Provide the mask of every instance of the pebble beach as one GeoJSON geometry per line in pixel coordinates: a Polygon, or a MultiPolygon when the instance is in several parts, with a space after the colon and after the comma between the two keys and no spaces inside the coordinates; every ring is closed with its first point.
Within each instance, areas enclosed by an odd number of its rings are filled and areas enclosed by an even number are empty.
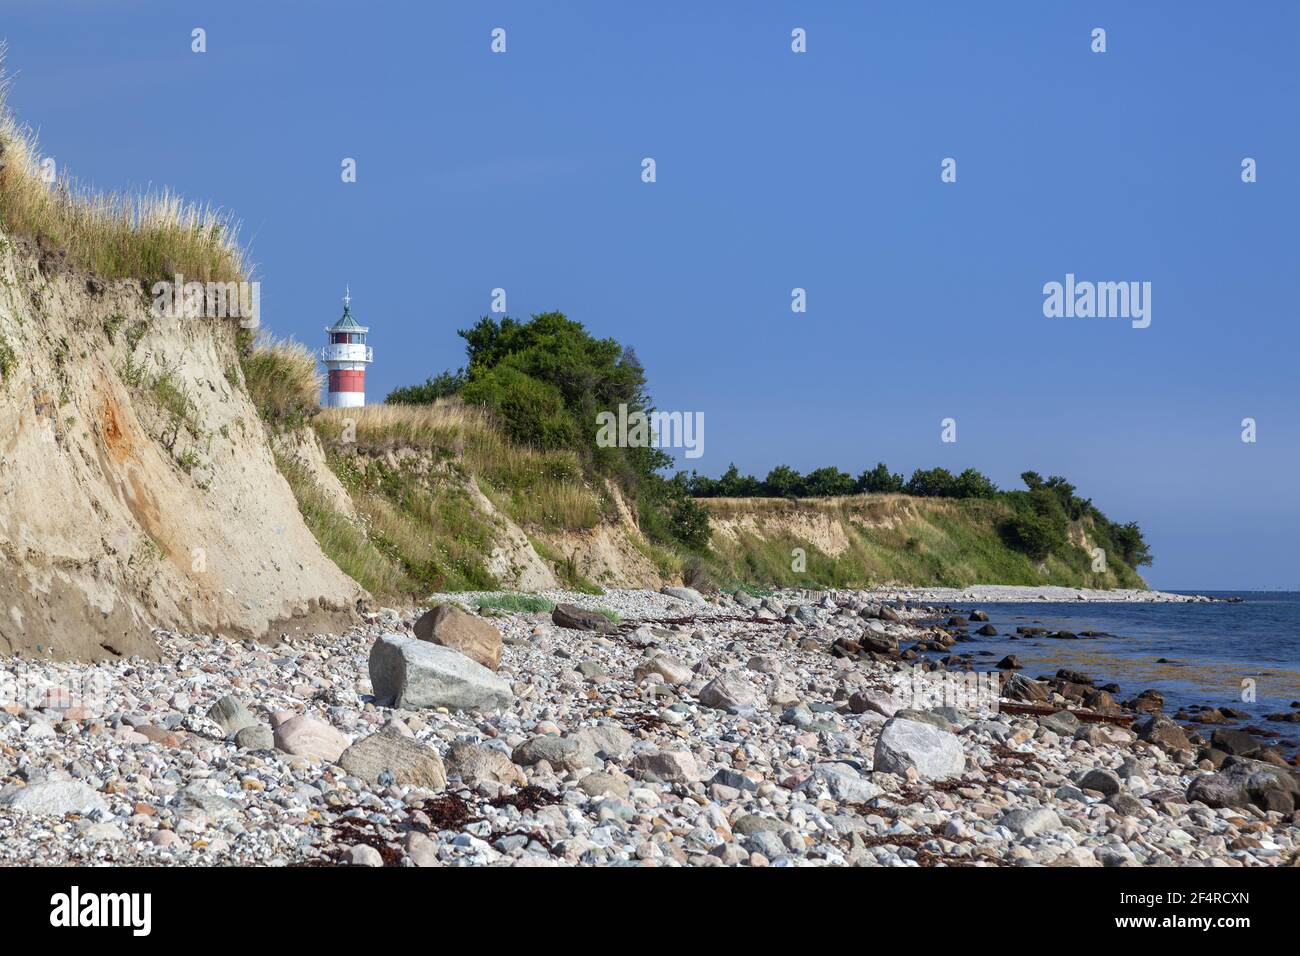
{"type": "Polygon", "coordinates": [[[837,591],[702,595],[685,587],[586,594],[543,592],[555,611],[475,611],[479,594],[434,595],[446,611],[380,609],[351,631],[263,644],[157,631],[162,657],[87,664],[11,659],[0,662],[0,862],[42,864],[329,866],[1296,866],[1299,784],[1283,756],[1245,731],[1189,727],[1164,715],[1152,696],[1122,703],[1077,672],[1040,681],[1009,668],[974,684],[974,697],[921,699],[915,688],[946,669],[923,653],[957,643],[967,622],[936,624],[935,602],[996,599],[928,593],[837,591]]]}

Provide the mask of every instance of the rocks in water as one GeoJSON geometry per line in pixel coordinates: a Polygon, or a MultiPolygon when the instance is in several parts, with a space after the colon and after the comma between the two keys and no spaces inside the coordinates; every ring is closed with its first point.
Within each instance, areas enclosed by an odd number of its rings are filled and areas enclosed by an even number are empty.
{"type": "Polygon", "coordinates": [[[989,617],[986,611],[980,610],[975,610],[969,613],[968,617],[970,621],[980,623],[989,621],[989,617]]]}
{"type": "Polygon", "coordinates": [[[336,761],[347,772],[372,784],[383,782],[416,787],[428,790],[442,790],[446,785],[447,779],[442,760],[437,751],[415,740],[390,731],[382,731],[363,738],[349,746],[336,761]]]}
{"type": "Polygon", "coordinates": [[[1092,678],[1081,672],[1070,669],[1059,669],[1056,674],[1056,679],[1067,683],[1090,686],[1094,683],[1092,678]]]}
{"type": "Polygon", "coordinates": [[[273,743],[276,749],[293,755],[310,757],[334,763],[351,743],[346,736],[327,723],[299,714],[278,723],[273,730],[273,743]]]}
{"type": "Polygon", "coordinates": [[[562,628],[601,632],[616,630],[612,622],[604,615],[594,611],[589,611],[571,604],[557,604],[552,613],[552,622],[557,626],[562,628]]]}
{"type": "Polygon", "coordinates": [[[1143,691],[1135,698],[1126,704],[1129,708],[1138,712],[1149,714],[1164,711],[1164,696],[1154,689],[1148,689],[1143,691]]]}
{"type": "Polygon", "coordinates": [[[994,636],[998,633],[995,627],[990,624],[985,624],[977,629],[975,633],[981,636],[994,636]]]}
{"type": "Polygon", "coordinates": [[[660,593],[672,597],[690,604],[701,605],[708,605],[707,601],[697,590],[688,587],[666,586],[661,588],[660,593]]]}
{"type": "Polygon", "coordinates": [[[466,786],[477,787],[485,782],[513,786],[523,786],[526,782],[526,777],[509,755],[494,747],[482,744],[461,741],[453,744],[449,751],[446,772],[452,776],[459,776],[466,786]]]}
{"type": "Polygon", "coordinates": [[[212,720],[220,726],[227,737],[236,734],[244,728],[255,726],[261,723],[247,708],[240,699],[232,695],[226,695],[215,702],[207,712],[208,719],[212,720]]]}
{"type": "Polygon", "coordinates": [[[924,723],[895,717],[890,719],[882,729],[876,743],[873,767],[875,771],[903,774],[910,768],[924,779],[942,779],[961,775],[965,768],[965,756],[958,738],[953,734],[924,723]]]}
{"type": "Polygon", "coordinates": [[[738,671],[730,671],[716,677],[702,688],[698,696],[700,703],[706,707],[727,711],[765,706],[765,702],[759,690],[738,671]]]}
{"type": "Polygon", "coordinates": [[[415,623],[413,629],[417,639],[453,649],[492,671],[496,671],[499,667],[502,650],[502,641],[500,633],[493,625],[484,619],[468,613],[453,604],[442,604],[426,612],[415,623]]]}
{"type": "Polygon", "coordinates": [[[877,653],[893,656],[899,653],[899,642],[896,636],[881,631],[877,631],[871,628],[866,628],[856,638],[857,642],[863,649],[877,653]]]}
{"type": "Polygon", "coordinates": [[[996,666],[1000,669],[1008,670],[1013,669],[1019,669],[1023,666],[1019,657],[1014,654],[1009,654],[1004,657],[996,666]]]}
{"type": "Polygon", "coordinates": [[[63,816],[70,813],[85,814],[98,811],[104,814],[108,811],[107,803],[100,794],[83,782],[76,780],[47,780],[0,791],[0,804],[38,816],[63,816]]]}
{"type": "Polygon", "coordinates": [[[408,709],[444,707],[457,710],[484,711],[506,708],[513,699],[513,692],[507,683],[487,668],[452,649],[398,634],[384,634],[372,646],[369,661],[369,671],[376,702],[386,706],[408,709]]]}

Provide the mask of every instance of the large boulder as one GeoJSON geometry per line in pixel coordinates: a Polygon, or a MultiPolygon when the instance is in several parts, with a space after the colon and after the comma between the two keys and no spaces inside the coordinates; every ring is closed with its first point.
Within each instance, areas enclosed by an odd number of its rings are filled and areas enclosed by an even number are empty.
{"type": "Polygon", "coordinates": [[[958,738],[953,734],[926,723],[895,717],[886,723],[876,742],[873,767],[875,771],[903,774],[911,767],[924,779],[943,779],[961,775],[965,769],[965,756],[958,738]]]}
{"type": "Polygon", "coordinates": [[[1247,732],[1224,728],[1214,730],[1211,739],[1211,743],[1213,747],[1231,755],[1248,757],[1258,753],[1262,746],[1260,741],[1247,732]]]}
{"type": "Polygon", "coordinates": [[[1196,777],[1189,785],[1186,796],[1189,801],[1199,801],[1213,808],[1230,807],[1242,807],[1252,803],[1262,809],[1290,814],[1300,800],[1300,785],[1295,774],[1288,769],[1259,761],[1230,756],[1219,772],[1196,777]]]}
{"type": "Polygon", "coordinates": [[[346,736],[327,723],[299,714],[278,723],[273,729],[273,743],[277,749],[293,755],[310,757],[334,763],[348,747],[350,742],[346,736]]]}
{"type": "Polygon", "coordinates": [[[1172,752],[1192,749],[1192,745],[1182,728],[1172,719],[1158,712],[1138,725],[1136,729],[1139,739],[1152,743],[1172,752]]]}
{"type": "Polygon", "coordinates": [[[661,593],[687,603],[698,605],[705,605],[709,602],[695,589],[687,587],[669,586],[661,587],[661,593]]]}
{"type": "Polygon", "coordinates": [[[107,812],[108,807],[103,797],[83,782],[75,780],[54,780],[37,782],[0,794],[0,804],[34,815],[45,816],[62,816],[69,813],[86,814],[94,811],[107,812]]]}
{"type": "Polygon", "coordinates": [[[632,762],[633,769],[667,783],[687,783],[699,779],[699,769],[693,755],[687,751],[675,750],[646,752],[636,755],[632,762]]]}
{"type": "Polygon", "coordinates": [[[751,707],[758,708],[766,705],[761,692],[737,671],[731,671],[720,675],[704,686],[699,693],[699,702],[706,707],[727,711],[751,707]]]}
{"type": "Polygon", "coordinates": [[[339,765],[348,773],[372,784],[389,783],[418,787],[428,790],[439,790],[445,787],[447,780],[442,760],[437,751],[415,740],[391,731],[382,731],[361,739],[347,748],[338,759],[339,765]]]}
{"type": "Polygon", "coordinates": [[[382,705],[408,709],[445,707],[450,709],[476,711],[506,708],[513,699],[513,692],[507,683],[487,668],[452,649],[399,634],[384,634],[372,646],[369,662],[369,672],[376,702],[382,705]]]}
{"type": "Polygon", "coordinates": [[[1002,686],[1002,695],[1007,699],[1012,701],[1035,702],[1046,702],[1049,698],[1049,689],[1043,683],[1028,678],[1021,674],[1011,674],[1002,686]]]}
{"type": "Polygon", "coordinates": [[[456,650],[483,666],[494,671],[499,667],[502,651],[502,639],[498,630],[490,623],[451,604],[442,604],[425,613],[414,623],[414,633],[418,639],[456,650]]]}
{"type": "Polygon", "coordinates": [[[603,632],[616,630],[615,625],[604,615],[594,611],[589,611],[571,604],[562,604],[556,606],[552,613],[552,622],[561,628],[603,632]]]}

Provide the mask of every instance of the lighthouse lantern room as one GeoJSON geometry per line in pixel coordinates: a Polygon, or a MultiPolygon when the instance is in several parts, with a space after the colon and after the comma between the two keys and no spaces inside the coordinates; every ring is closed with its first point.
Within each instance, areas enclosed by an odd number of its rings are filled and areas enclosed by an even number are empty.
{"type": "Polygon", "coordinates": [[[325,407],[359,407],[365,405],[365,367],[373,361],[373,350],[366,343],[368,327],[360,325],[350,313],[350,289],[343,298],[345,306],[341,318],[332,326],[325,329],[330,338],[328,344],[322,347],[320,355],[329,372],[325,407]]]}

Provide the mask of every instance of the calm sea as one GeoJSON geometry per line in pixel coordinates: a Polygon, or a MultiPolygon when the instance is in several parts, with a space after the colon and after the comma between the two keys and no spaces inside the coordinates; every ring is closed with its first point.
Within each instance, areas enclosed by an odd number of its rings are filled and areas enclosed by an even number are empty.
{"type": "Polygon", "coordinates": [[[989,637],[972,636],[972,642],[955,645],[954,652],[976,654],[976,669],[992,669],[1006,653],[1018,654],[1027,676],[1053,675],[1061,667],[1082,671],[1100,684],[1114,682],[1122,688],[1116,699],[1126,700],[1148,687],[1163,693],[1168,713],[1190,704],[1232,707],[1253,715],[1251,720],[1230,723],[1237,728],[1249,723],[1279,732],[1287,745],[1300,745],[1300,724],[1263,721],[1265,714],[1289,711],[1300,698],[1300,592],[1212,592],[1211,597],[1240,597],[1243,603],[1185,604],[1116,604],[1058,603],[953,605],[960,610],[984,609],[1000,634],[989,637]],[[1014,636],[1016,626],[1040,626],[1055,630],[1103,632],[1108,636],[1067,640],[1014,636]]]}

